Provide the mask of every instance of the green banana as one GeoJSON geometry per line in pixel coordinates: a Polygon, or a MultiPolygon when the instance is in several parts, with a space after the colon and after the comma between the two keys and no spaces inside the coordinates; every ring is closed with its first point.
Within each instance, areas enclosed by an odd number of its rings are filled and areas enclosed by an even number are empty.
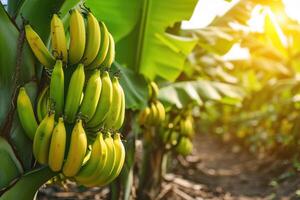
{"type": "Polygon", "coordinates": [[[192,152],[193,146],[193,145],[189,138],[185,137],[181,137],[180,141],[179,141],[177,146],[175,148],[176,152],[177,152],[182,155],[185,156],[186,156],[192,152]]]}
{"type": "Polygon", "coordinates": [[[105,71],[102,75],[101,81],[102,83],[102,87],[100,97],[98,101],[97,107],[94,115],[87,123],[87,127],[94,128],[100,125],[107,116],[108,112],[110,109],[112,102],[112,83],[110,78],[108,72],[105,71]]]}
{"type": "Polygon", "coordinates": [[[57,60],[55,65],[51,76],[50,87],[50,98],[53,102],[55,106],[55,112],[57,116],[59,116],[63,113],[64,99],[64,73],[63,69],[62,62],[61,60],[57,60]]]}
{"type": "Polygon", "coordinates": [[[62,59],[64,63],[67,63],[68,56],[67,47],[67,42],[64,29],[63,23],[59,17],[55,14],[54,13],[51,22],[51,38],[53,53],[55,58],[58,59],[62,59]]]}
{"type": "Polygon", "coordinates": [[[38,98],[37,109],[37,113],[38,121],[41,122],[47,114],[50,104],[49,97],[50,99],[49,90],[49,86],[46,86],[39,95],[38,98]]]}
{"type": "Polygon", "coordinates": [[[97,54],[95,59],[94,59],[92,63],[87,66],[87,69],[94,69],[99,67],[103,62],[106,57],[109,47],[109,33],[106,26],[103,22],[99,22],[100,29],[101,33],[101,37],[100,48],[97,54]]]}
{"type": "Polygon", "coordinates": [[[71,123],[74,122],[78,109],[80,105],[80,102],[82,98],[82,93],[84,85],[85,79],[84,66],[81,64],[79,64],[76,69],[73,73],[69,84],[68,89],[65,106],[64,112],[66,119],[66,121],[71,123]]]}
{"type": "Polygon", "coordinates": [[[120,85],[119,87],[119,82],[117,77],[114,77],[112,81],[112,105],[105,120],[104,121],[104,126],[107,128],[113,128],[116,121],[116,120],[120,114],[121,110],[122,102],[122,93],[120,85]]]}
{"type": "Polygon", "coordinates": [[[30,47],[34,54],[41,64],[50,69],[52,68],[55,62],[55,60],[54,58],[48,50],[47,48],[39,36],[32,28],[30,25],[25,25],[25,30],[26,38],[30,47]]]}
{"type": "Polygon", "coordinates": [[[35,117],[33,109],[32,104],[28,95],[27,94],[26,89],[23,87],[21,87],[19,91],[18,97],[17,100],[17,109],[20,122],[26,134],[31,140],[33,139],[37,129],[38,125],[36,120],[35,117]]]}
{"type": "Polygon", "coordinates": [[[55,121],[54,119],[55,111],[51,112],[47,115],[46,116],[39,125],[36,131],[36,132],[33,143],[33,153],[37,161],[41,164],[47,164],[48,160],[49,149],[50,145],[51,137],[54,126],[55,121]]]}
{"type": "Polygon", "coordinates": [[[64,118],[60,117],[55,127],[54,127],[51,139],[49,151],[48,163],[51,170],[56,172],[61,170],[63,164],[65,152],[66,140],[66,131],[63,119],[64,118]]]}
{"type": "Polygon", "coordinates": [[[0,173],[0,189],[2,189],[9,186],[12,181],[18,177],[24,172],[22,166],[20,162],[17,158],[11,146],[5,139],[0,136],[0,154],[1,158],[0,173]]]}
{"type": "Polygon", "coordinates": [[[85,117],[86,121],[90,120],[96,111],[99,98],[100,98],[101,90],[101,81],[100,72],[99,70],[95,70],[89,79],[86,86],[82,103],[81,102],[80,113],[83,114],[81,115],[85,117]]]}
{"type": "Polygon", "coordinates": [[[110,177],[113,171],[113,168],[116,162],[118,162],[116,159],[116,152],[113,139],[110,134],[111,133],[107,133],[107,135],[105,139],[104,140],[105,143],[107,148],[107,152],[108,156],[106,161],[104,164],[103,163],[99,163],[97,167],[97,169],[93,175],[92,176],[93,178],[85,183],[83,184],[86,186],[90,187],[97,186],[99,181],[105,179],[107,179],[107,177],[110,177]],[[100,166],[99,166],[99,164],[102,164],[104,165],[100,166]],[[101,168],[102,169],[98,169],[98,166],[101,168]]]}
{"type": "Polygon", "coordinates": [[[86,134],[82,125],[82,121],[80,118],[76,123],[74,127],[72,132],[71,137],[70,145],[66,161],[64,164],[63,169],[63,174],[68,177],[72,177],[76,175],[79,171],[83,163],[87,150],[87,139],[86,134]]]}
{"type": "Polygon", "coordinates": [[[103,138],[103,134],[99,132],[92,146],[92,151],[90,159],[87,162],[81,169],[78,174],[75,178],[79,183],[83,184],[93,179],[93,178],[97,172],[101,171],[108,157],[107,148],[103,138]]]}
{"type": "Polygon", "coordinates": [[[106,67],[110,67],[112,64],[115,58],[115,43],[113,38],[111,34],[109,34],[109,48],[106,56],[102,64],[101,65],[101,66],[106,67]]]}
{"type": "Polygon", "coordinates": [[[89,12],[87,16],[87,38],[85,50],[82,60],[82,63],[86,66],[92,63],[93,59],[94,60],[98,53],[100,45],[101,39],[100,27],[98,22],[97,20],[91,12],[89,12]]]}
{"type": "Polygon", "coordinates": [[[86,35],[84,19],[79,11],[75,9],[76,10],[71,11],[70,24],[70,36],[69,55],[69,63],[73,65],[79,62],[83,56],[85,48],[86,40],[86,35]]]}
{"type": "Polygon", "coordinates": [[[110,173],[111,175],[106,178],[105,177],[102,181],[101,178],[98,179],[95,184],[98,186],[102,186],[108,184],[116,178],[120,173],[123,167],[125,159],[125,155],[126,155],[124,146],[121,140],[120,134],[118,133],[117,132],[114,136],[114,143],[116,158],[116,163],[114,164],[112,172],[110,173]]]}

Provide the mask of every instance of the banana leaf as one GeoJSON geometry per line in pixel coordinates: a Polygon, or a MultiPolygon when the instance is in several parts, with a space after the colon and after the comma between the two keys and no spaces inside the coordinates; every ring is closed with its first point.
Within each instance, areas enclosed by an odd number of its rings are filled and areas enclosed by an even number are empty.
{"type": "Polygon", "coordinates": [[[115,37],[117,42],[116,46],[117,50],[117,61],[121,64],[141,73],[151,80],[158,76],[168,80],[175,80],[183,70],[184,62],[187,56],[195,46],[196,40],[192,38],[181,37],[170,34],[165,31],[167,27],[172,26],[176,22],[189,19],[198,0],[163,0],[165,1],[156,0],[140,1],[136,0],[129,3],[121,0],[103,1],[87,0],[86,5],[91,8],[98,18],[104,21],[108,26],[115,37]]]}

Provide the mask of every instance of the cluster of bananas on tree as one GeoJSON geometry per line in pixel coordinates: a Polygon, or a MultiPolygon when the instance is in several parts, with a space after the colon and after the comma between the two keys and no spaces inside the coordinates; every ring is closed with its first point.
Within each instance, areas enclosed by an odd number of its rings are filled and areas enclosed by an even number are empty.
{"type": "Polygon", "coordinates": [[[185,156],[191,153],[193,146],[192,141],[191,141],[194,136],[194,130],[193,126],[194,122],[192,115],[189,113],[185,113],[177,115],[176,114],[174,118],[173,115],[167,115],[166,121],[167,121],[166,125],[162,127],[160,131],[159,132],[159,137],[161,141],[164,145],[166,149],[169,149],[174,148],[176,152],[180,154],[185,156]]]}
{"type": "Polygon", "coordinates": [[[33,141],[33,153],[38,163],[43,164],[48,164],[51,169],[56,172],[62,172],[64,176],[75,180],[80,184],[91,187],[106,185],[117,177],[121,171],[125,158],[125,149],[118,131],[124,122],[125,110],[125,94],[116,75],[111,79],[108,70],[115,58],[115,50],[113,38],[103,22],[98,22],[91,12],[87,12],[86,21],[81,12],[73,9],[70,13],[70,20],[69,29],[70,41],[67,49],[67,39],[62,21],[55,13],[51,21],[51,35],[52,55],[38,35],[29,25],[24,26],[27,41],[38,61],[43,65],[50,75],[49,82],[39,95],[37,100],[37,104],[34,108],[24,86],[20,88],[17,100],[17,109],[20,122],[25,132],[33,141]]]}
{"type": "Polygon", "coordinates": [[[138,123],[142,126],[147,127],[152,126],[156,126],[163,122],[165,119],[165,109],[163,105],[157,98],[159,90],[157,84],[154,82],[150,82],[148,86],[149,88],[150,99],[146,108],[140,112],[138,119],[138,123]]]}

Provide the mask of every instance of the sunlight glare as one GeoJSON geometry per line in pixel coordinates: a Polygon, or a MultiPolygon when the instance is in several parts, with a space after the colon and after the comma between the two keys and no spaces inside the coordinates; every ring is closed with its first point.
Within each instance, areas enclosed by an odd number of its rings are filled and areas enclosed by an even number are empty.
{"type": "Polygon", "coordinates": [[[300,24],[300,11],[299,13],[300,5],[300,1],[298,0],[283,0],[283,2],[285,5],[285,9],[288,16],[293,19],[298,21],[300,24]]]}

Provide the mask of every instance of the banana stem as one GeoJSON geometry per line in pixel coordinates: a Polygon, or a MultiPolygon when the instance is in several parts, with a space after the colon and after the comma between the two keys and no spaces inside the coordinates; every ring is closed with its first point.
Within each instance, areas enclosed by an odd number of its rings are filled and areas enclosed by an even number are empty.
{"type": "Polygon", "coordinates": [[[34,199],[38,189],[46,182],[51,178],[57,174],[57,173],[53,172],[48,168],[50,167],[43,167],[25,174],[19,179],[17,183],[3,194],[0,198],[0,200],[5,200],[20,199],[20,194],[22,197],[22,199],[31,200],[29,199],[34,199]]]}
{"type": "MultiPolygon", "coordinates": [[[[139,179],[138,195],[137,199],[143,200],[154,199],[157,195],[160,189],[160,187],[162,179],[162,162],[164,153],[165,153],[163,149],[153,143],[156,143],[154,142],[145,143],[144,141],[143,148],[143,157],[140,176],[139,179]]],[[[154,127],[151,131],[155,131],[154,127]]]]}

